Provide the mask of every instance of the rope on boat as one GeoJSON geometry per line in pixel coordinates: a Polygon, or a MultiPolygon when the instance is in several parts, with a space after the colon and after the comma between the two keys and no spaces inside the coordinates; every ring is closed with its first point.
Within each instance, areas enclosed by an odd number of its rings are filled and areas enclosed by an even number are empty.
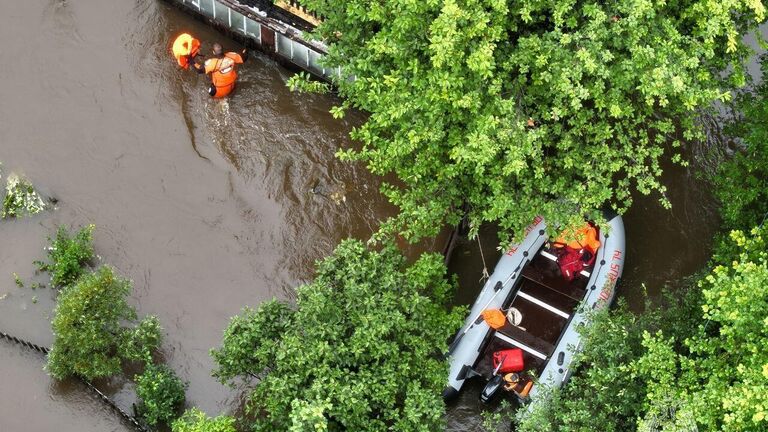
{"type": "Polygon", "coordinates": [[[482,282],[489,279],[490,277],[485,260],[482,246],[479,233],[476,236],[483,264],[482,277],[481,275],[480,281],[482,282]]]}
{"type": "MultiPolygon", "coordinates": [[[[103,393],[90,382],[79,376],[77,378],[99,397],[99,398],[133,426],[140,432],[151,432],[135,418],[122,409],[109,397],[103,393]]],[[[35,344],[25,340],[0,331],[0,338],[6,339],[11,342],[15,343],[36,351],[44,355],[48,354],[50,350],[46,347],[35,344]]]]}

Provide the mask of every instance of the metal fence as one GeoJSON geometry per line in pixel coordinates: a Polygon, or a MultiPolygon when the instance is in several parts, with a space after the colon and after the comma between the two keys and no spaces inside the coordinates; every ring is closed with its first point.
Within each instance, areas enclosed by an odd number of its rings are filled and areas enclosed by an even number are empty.
{"type": "Polygon", "coordinates": [[[318,77],[330,81],[333,76],[341,77],[341,68],[325,68],[321,63],[325,50],[322,43],[305,39],[301,32],[311,30],[311,24],[275,6],[269,0],[243,0],[236,2],[225,0],[169,0],[183,6],[187,9],[197,13],[230,31],[246,38],[261,46],[264,51],[275,54],[299,68],[309,72],[318,77]]]}
{"type": "MultiPolygon", "coordinates": [[[[103,393],[91,383],[83,378],[79,377],[77,378],[83,383],[105,403],[109,406],[119,415],[127,421],[140,432],[150,432],[147,428],[134,417],[118,406],[113,400],[103,393]]],[[[49,354],[49,348],[35,344],[25,340],[0,331],[0,337],[45,355],[49,354]]]]}

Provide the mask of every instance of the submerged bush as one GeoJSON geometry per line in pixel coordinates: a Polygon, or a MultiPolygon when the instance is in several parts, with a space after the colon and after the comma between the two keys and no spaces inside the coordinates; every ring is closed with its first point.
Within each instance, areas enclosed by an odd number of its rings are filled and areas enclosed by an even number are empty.
{"type": "Polygon", "coordinates": [[[149,364],[141,375],[136,375],[136,393],[139,400],[139,412],[146,422],[151,425],[156,425],[160,423],[168,423],[175,418],[177,411],[185,401],[185,385],[176,375],[173,370],[165,365],[155,365],[149,364]]]}
{"type": "Polygon", "coordinates": [[[120,356],[126,360],[137,361],[142,361],[148,364],[152,364],[152,353],[158,349],[162,339],[162,328],[156,316],[147,316],[134,328],[126,330],[123,334],[123,338],[120,344],[120,356]]]}
{"type": "Polygon", "coordinates": [[[58,228],[56,236],[48,250],[49,258],[51,262],[47,264],[38,261],[39,269],[50,272],[52,285],[61,287],[73,284],[86,270],[86,264],[94,258],[94,251],[92,243],[92,233],[95,227],[91,224],[80,229],[73,237],[63,225],[58,228]]]}
{"type": "Polygon", "coordinates": [[[287,80],[286,85],[292,91],[303,93],[315,93],[324,94],[330,92],[330,87],[327,83],[314,79],[307,73],[303,72],[299,72],[287,80]]]}
{"type": "Polygon", "coordinates": [[[10,174],[7,180],[6,189],[6,194],[3,200],[2,212],[0,214],[1,218],[7,218],[27,216],[37,214],[45,209],[45,204],[43,200],[35,190],[31,182],[16,174],[10,174]]]}
{"type": "Polygon", "coordinates": [[[54,313],[52,328],[55,338],[48,357],[47,369],[52,376],[58,379],[63,379],[73,375],[78,375],[90,380],[94,378],[110,376],[121,371],[121,359],[116,355],[122,338],[123,329],[120,323],[136,319],[136,311],[125,301],[131,290],[131,282],[116,275],[111,267],[103,266],[94,272],[83,277],[75,285],[66,287],[61,291],[54,313]]]}
{"type": "Polygon", "coordinates": [[[154,317],[147,317],[135,327],[129,327],[126,323],[136,322],[135,308],[127,303],[127,297],[131,292],[131,282],[117,275],[111,267],[103,266],[80,278],[74,285],[66,286],[61,290],[54,313],[52,328],[55,338],[49,354],[46,368],[55,379],[62,379],[72,376],[80,376],[88,380],[115,375],[121,371],[122,362],[128,360],[142,360],[151,366],[151,354],[160,344],[162,336],[158,320],[154,317]]]}
{"type": "Polygon", "coordinates": [[[222,415],[214,418],[210,418],[203,412],[196,408],[187,411],[178,419],[173,422],[172,427],[172,432],[236,432],[235,426],[235,419],[231,417],[222,415]]]}

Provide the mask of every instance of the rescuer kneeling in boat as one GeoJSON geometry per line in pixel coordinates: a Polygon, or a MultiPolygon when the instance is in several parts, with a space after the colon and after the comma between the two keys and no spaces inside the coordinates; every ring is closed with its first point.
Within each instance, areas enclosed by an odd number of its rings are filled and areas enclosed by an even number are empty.
{"type": "Polygon", "coordinates": [[[212,83],[208,91],[211,96],[215,98],[219,98],[224,97],[231,93],[234,88],[237,77],[236,65],[244,63],[247,59],[248,55],[246,48],[240,54],[233,52],[228,52],[224,53],[221,45],[217,43],[213,43],[213,57],[206,60],[203,66],[195,62],[194,67],[199,73],[210,74],[212,83]]]}

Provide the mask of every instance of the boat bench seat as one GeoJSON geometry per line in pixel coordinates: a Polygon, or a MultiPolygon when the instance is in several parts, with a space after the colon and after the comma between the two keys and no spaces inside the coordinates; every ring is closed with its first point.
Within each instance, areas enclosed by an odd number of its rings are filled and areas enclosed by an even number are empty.
{"type": "Polygon", "coordinates": [[[533,264],[524,267],[521,274],[524,278],[529,280],[551,290],[559,293],[579,302],[584,298],[585,290],[566,280],[559,273],[559,268],[557,274],[552,274],[539,268],[535,268],[533,264]]]}
{"type": "MultiPolygon", "coordinates": [[[[509,339],[525,346],[517,346],[530,353],[536,355],[525,347],[529,348],[547,358],[554,352],[555,347],[551,344],[527,332],[516,326],[514,326],[507,322],[502,328],[496,330],[497,336],[501,335],[500,339],[510,342],[505,339],[509,339]]],[[[539,354],[538,358],[542,358],[539,354]]]]}

